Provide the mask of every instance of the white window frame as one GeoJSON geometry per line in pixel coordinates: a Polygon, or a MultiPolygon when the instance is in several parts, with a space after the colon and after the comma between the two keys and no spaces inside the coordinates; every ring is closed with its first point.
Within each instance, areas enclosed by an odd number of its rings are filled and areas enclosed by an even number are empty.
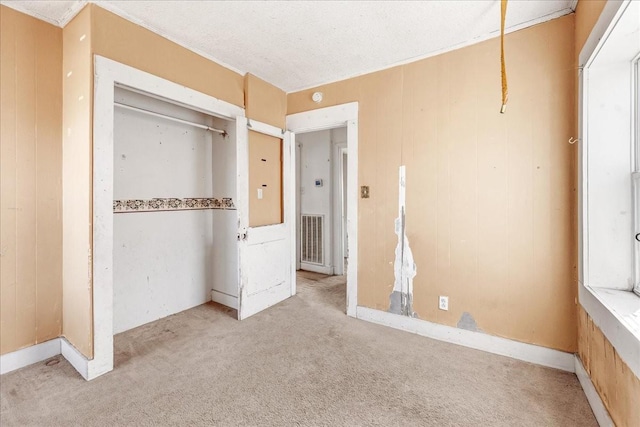
{"type": "Polygon", "coordinates": [[[634,171],[632,175],[633,201],[634,219],[633,241],[634,247],[634,286],[633,291],[640,297],[640,53],[633,61],[632,93],[634,94],[634,98],[631,113],[632,129],[634,142],[633,147],[634,171]]]}
{"type": "Polygon", "coordinates": [[[635,25],[634,17],[639,13],[640,2],[629,0],[608,0],[579,56],[579,151],[580,155],[579,192],[579,302],[634,374],[640,378],[640,297],[637,293],[640,275],[640,245],[633,244],[636,227],[640,227],[640,187],[636,198],[636,175],[640,185],[640,148],[638,121],[634,112],[638,109],[637,58],[629,58],[629,53],[636,57],[640,48],[620,36],[628,33],[628,25],[635,25]],[[622,191],[615,191],[619,182],[623,185],[622,191]]]}

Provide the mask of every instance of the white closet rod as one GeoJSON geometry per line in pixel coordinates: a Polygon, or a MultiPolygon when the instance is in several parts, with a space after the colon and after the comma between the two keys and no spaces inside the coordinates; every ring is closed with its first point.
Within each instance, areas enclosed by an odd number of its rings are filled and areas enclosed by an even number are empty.
{"type": "Polygon", "coordinates": [[[143,112],[143,113],[162,118],[196,127],[224,135],[228,132],[214,128],[198,123],[185,120],[155,112],[121,103],[117,102],[114,102],[114,105],[129,110],[143,112]]]}

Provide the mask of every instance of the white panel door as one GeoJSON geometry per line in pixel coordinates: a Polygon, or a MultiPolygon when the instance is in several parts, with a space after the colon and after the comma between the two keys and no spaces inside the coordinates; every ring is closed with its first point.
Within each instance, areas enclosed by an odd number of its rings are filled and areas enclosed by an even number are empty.
{"type": "Polygon", "coordinates": [[[237,132],[237,192],[239,273],[238,290],[238,320],[244,319],[282,301],[295,293],[295,253],[292,249],[294,228],[293,224],[294,216],[292,210],[295,205],[294,180],[292,156],[292,143],[293,135],[280,129],[239,116],[236,120],[237,132]],[[249,130],[269,135],[282,139],[282,179],[283,223],[254,227],[249,227],[249,193],[258,189],[249,188],[249,130]]]}

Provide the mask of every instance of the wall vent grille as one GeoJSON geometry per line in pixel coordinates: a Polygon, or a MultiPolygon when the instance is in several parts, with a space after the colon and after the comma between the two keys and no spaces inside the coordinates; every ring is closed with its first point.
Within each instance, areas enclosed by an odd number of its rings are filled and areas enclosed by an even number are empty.
{"type": "Polygon", "coordinates": [[[323,245],[324,215],[315,215],[303,214],[301,217],[301,262],[322,265],[324,264],[324,247],[323,245]]]}

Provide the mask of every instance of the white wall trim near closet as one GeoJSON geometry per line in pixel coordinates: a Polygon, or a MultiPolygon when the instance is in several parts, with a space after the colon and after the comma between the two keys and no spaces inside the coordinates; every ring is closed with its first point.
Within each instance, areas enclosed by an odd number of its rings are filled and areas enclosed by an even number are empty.
{"type": "Polygon", "coordinates": [[[46,360],[57,355],[61,354],[61,338],[56,338],[51,340],[47,341],[5,354],[0,356],[0,375],[19,369],[26,366],[46,360]]]}
{"type": "Polygon", "coordinates": [[[113,181],[114,91],[114,87],[119,86],[152,97],[189,108],[217,117],[232,120],[239,116],[244,116],[244,109],[237,106],[115,61],[96,55],[94,65],[94,75],[93,172],[93,244],[93,302],[94,358],[89,359],[81,355],[80,360],[74,360],[74,366],[88,381],[113,369],[113,181]]]}

